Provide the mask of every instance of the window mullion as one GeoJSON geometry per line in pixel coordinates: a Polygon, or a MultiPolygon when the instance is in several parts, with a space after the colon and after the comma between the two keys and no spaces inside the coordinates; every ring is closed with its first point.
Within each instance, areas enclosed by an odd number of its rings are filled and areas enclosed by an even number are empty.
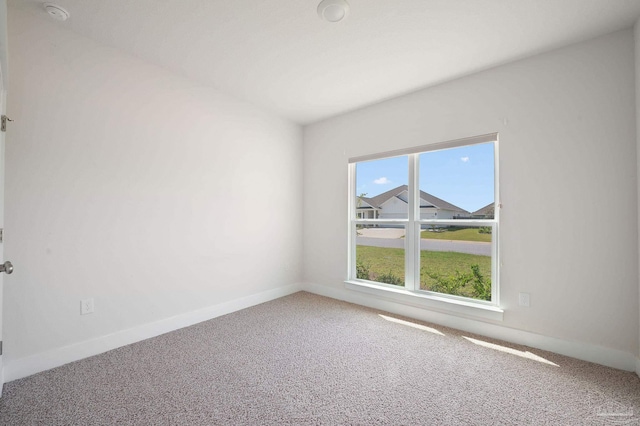
{"type": "Polygon", "coordinates": [[[419,222],[421,218],[420,207],[420,192],[419,181],[420,159],[420,153],[412,154],[414,168],[412,177],[413,185],[413,189],[412,193],[414,197],[413,209],[414,213],[413,228],[413,234],[415,238],[413,250],[414,268],[414,290],[421,290],[420,282],[421,276],[420,272],[421,264],[420,266],[421,256],[421,239],[420,230],[421,226],[419,222]]]}
{"type": "Polygon", "coordinates": [[[349,169],[349,181],[348,204],[348,221],[349,219],[348,227],[349,231],[348,236],[348,245],[349,249],[348,256],[348,263],[347,261],[348,268],[347,275],[350,279],[354,279],[357,277],[356,270],[356,253],[357,241],[356,228],[357,230],[356,219],[355,192],[356,184],[356,163],[351,163],[348,165],[349,169]]]}
{"type": "Polygon", "coordinates": [[[417,177],[419,156],[418,154],[410,154],[408,159],[409,163],[408,168],[409,173],[408,186],[408,222],[405,233],[406,244],[405,257],[406,270],[405,277],[405,287],[410,290],[418,290],[420,286],[419,261],[419,246],[420,242],[416,226],[420,226],[415,222],[420,219],[419,212],[418,179],[417,177]]]}

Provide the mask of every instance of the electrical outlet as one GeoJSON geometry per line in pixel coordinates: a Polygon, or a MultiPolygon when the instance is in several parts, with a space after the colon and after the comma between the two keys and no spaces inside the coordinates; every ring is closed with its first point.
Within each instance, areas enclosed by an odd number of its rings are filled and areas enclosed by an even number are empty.
{"type": "Polygon", "coordinates": [[[521,293],[523,292],[519,293],[519,305],[525,307],[530,307],[530,294],[528,293],[521,293]]]}
{"type": "Polygon", "coordinates": [[[81,315],[84,315],[89,314],[94,312],[94,298],[90,298],[88,299],[81,300],[81,315]]]}

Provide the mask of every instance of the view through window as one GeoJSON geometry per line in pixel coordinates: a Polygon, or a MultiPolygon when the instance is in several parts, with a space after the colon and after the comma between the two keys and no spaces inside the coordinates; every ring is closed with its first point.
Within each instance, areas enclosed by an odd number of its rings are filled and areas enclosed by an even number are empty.
{"type": "Polygon", "coordinates": [[[350,279],[401,287],[418,292],[431,292],[454,297],[461,297],[497,304],[497,238],[498,222],[496,212],[496,134],[450,143],[418,148],[405,154],[352,160],[350,165],[352,198],[351,219],[351,246],[350,279]]]}

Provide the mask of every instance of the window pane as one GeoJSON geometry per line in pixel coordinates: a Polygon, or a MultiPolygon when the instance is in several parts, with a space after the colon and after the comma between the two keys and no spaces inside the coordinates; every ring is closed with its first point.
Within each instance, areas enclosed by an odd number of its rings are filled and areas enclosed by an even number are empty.
{"type": "Polygon", "coordinates": [[[356,218],[361,219],[408,219],[408,195],[407,191],[408,175],[408,156],[403,156],[378,160],[356,163],[356,191],[355,195],[356,218]]]}
{"type": "Polygon", "coordinates": [[[356,234],[356,278],[401,286],[405,284],[405,227],[357,225],[356,234]]]}
{"type": "Polygon", "coordinates": [[[493,219],[494,200],[494,143],[489,143],[479,144],[428,152],[420,154],[419,181],[420,191],[420,219],[445,219],[470,218],[493,219]]]}
{"type": "Polygon", "coordinates": [[[492,227],[451,226],[421,225],[420,245],[421,249],[420,263],[420,288],[424,290],[491,301],[492,227]]]}

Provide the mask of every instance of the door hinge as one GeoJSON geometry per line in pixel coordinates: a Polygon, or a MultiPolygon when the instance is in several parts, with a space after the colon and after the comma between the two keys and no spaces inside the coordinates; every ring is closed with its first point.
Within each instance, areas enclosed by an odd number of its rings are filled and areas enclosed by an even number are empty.
{"type": "Polygon", "coordinates": [[[7,122],[12,122],[13,120],[9,118],[5,115],[2,115],[0,119],[0,131],[5,132],[6,132],[6,128],[7,122]]]}
{"type": "Polygon", "coordinates": [[[3,346],[2,343],[4,342],[0,341],[0,354],[1,356],[3,352],[2,347],[3,346]]]}

